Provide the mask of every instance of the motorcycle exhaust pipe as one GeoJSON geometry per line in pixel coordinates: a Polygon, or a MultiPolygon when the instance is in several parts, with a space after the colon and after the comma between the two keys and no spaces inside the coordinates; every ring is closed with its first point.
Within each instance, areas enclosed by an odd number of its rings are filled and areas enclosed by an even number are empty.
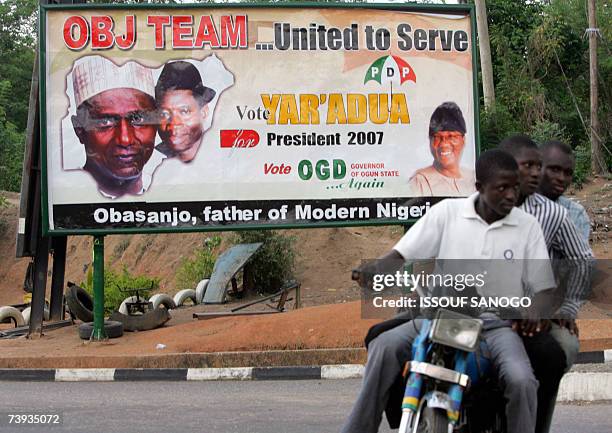
{"type": "Polygon", "coordinates": [[[414,413],[412,410],[408,409],[403,409],[402,411],[402,415],[400,423],[399,432],[400,433],[410,433],[410,427],[414,413]]]}

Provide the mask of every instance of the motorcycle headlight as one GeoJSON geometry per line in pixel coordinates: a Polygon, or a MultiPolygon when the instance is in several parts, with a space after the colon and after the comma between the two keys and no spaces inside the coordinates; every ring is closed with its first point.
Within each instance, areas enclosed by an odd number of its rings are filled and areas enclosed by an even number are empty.
{"type": "Polygon", "coordinates": [[[431,330],[430,337],[432,341],[462,350],[472,352],[476,349],[482,326],[482,321],[451,311],[439,309],[431,330]]]}

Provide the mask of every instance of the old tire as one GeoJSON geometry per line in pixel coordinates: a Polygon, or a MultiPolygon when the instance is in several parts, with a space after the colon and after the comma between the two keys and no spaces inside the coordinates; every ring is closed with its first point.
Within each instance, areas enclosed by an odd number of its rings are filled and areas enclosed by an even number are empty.
{"type": "Polygon", "coordinates": [[[87,292],[82,288],[74,284],[69,282],[67,291],[65,293],[66,303],[70,312],[80,320],[84,322],[93,322],[93,300],[87,292]]]}
{"type": "MultiPolygon", "coordinates": [[[[25,325],[29,325],[31,312],[31,307],[26,307],[21,313],[24,319],[25,325]]],[[[49,320],[50,318],[50,314],[49,309],[45,307],[44,310],[44,320],[49,320]]]]}
{"type": "Polygon", "coordinates": [[[427,406],[423,408],[419,422],[417,433],[448,433],[449,422],[446,410],[438,408],[432,408],[427,406]]]}
{"type": "Polygon", "coordinates": [[[209,283],[209,279],[202,279],[198,284],[195,291],[196,293],[196,302],[197,304],[201,304],[204,298],[208,283],[209,283]]]}
{"type": "Polygon", "coordinates": [[[130,296],[128,297],[122,301],[118,310],[121,314],[127,315],[128,313],[127,303],[140,302],[148,302],[145,297],[139,296],[130,296]]]}
{"type": "Polygon", "coordinates": [[[185,302],[190,298],[192,302],[195,306],[196,302],[196,294],[195,290],[191,289],[184,289],[175,294],[175,295],[173,299],[174,302],[177,307],[183,306],[185,302]]]}
{"type": "Polygon", "coordinates": [[[24,325],[29,325],[30,320],[31,308],[32,307],[28,307],[21,311],[22,316],[24,320],[24,325]]]}
{"type": "Polygon", "coordinates": [[[145,331],[154,329],[162,326],[171,319],[170,312],[164,308],[158,308],[151,311],[147,311],[145,314],[133,316],[124,315],[117,311],[113,312],[109,319],[111,320],[121,322],[125,331],[145,331]]]}
{"type": "Polygon", "coordinates": [[[15,325],[15,327],[20,327],[25,326],[25,322],[22,313],[18,309],[11,306],[4,306],[0,308],[0,323],[9,323],[13,322],[15,325]]]}
{"type": "Polygon", "coordinates": [[[177,305],[174,301],[169,295],[161,293],[162,294],[156,294],[152,296],[149,300],[153,305],[153,309],[159,308],[157,307],[164,306],[167,310],[176,309],[177,305]]]}
{"type": "MultiPolygon", "coordinates": [[[[105,333],[108,338],[117,338],[123,336],[123,325],[121,322],[110,320],[104,320],[104,329],[105,333]]],[[[79,337],[84,340],[89,340],[93,332],[93,322],[87,322],[89,323],[84,323],[79,326],[79,337]]]]}

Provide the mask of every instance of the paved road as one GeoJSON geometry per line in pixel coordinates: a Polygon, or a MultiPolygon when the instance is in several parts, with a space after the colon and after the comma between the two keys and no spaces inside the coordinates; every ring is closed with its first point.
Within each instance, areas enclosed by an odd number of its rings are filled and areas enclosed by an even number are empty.
{"type": "MultiPolygon", "coordinates": [[[[179,382],[37,383],[0,382],[0,412],[4,418],[0,423],[0,433],[44,433],[157,433],[162,432],[197,433],[337,433],[360,385],[360,380],[328,380],[314,381],[179,382]],[[6,413],[25,411],[63,413],[63,425],[50,428],[7,427],[6,413]]],[[[608,433],[612,431],[612,403],[582,405],[559,405],[552,433],[608,433]]],[[[384,422],[380,433],[390,433],[384,422]]]]}

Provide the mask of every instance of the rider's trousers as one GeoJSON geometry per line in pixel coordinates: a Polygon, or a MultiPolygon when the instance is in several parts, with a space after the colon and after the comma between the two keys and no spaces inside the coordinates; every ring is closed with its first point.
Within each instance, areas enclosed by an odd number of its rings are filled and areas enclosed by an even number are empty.
{"type": "MultiPolygon", "coordinates": [[[[548,385],[546,392],[539,392],[538,399],[542,406],[538,411],[538,424],[536,433],[548,433],[550,432],[560,379],[548,385]]],[[[568,371],[573,365],[577,357],[579,350],[579,344],[578,337],[570,333],[567,328],[561,327],[554,322],[550,331],[551,336],[555,339],[565,354],[566,363],[564,373],[568,371]]]]}

